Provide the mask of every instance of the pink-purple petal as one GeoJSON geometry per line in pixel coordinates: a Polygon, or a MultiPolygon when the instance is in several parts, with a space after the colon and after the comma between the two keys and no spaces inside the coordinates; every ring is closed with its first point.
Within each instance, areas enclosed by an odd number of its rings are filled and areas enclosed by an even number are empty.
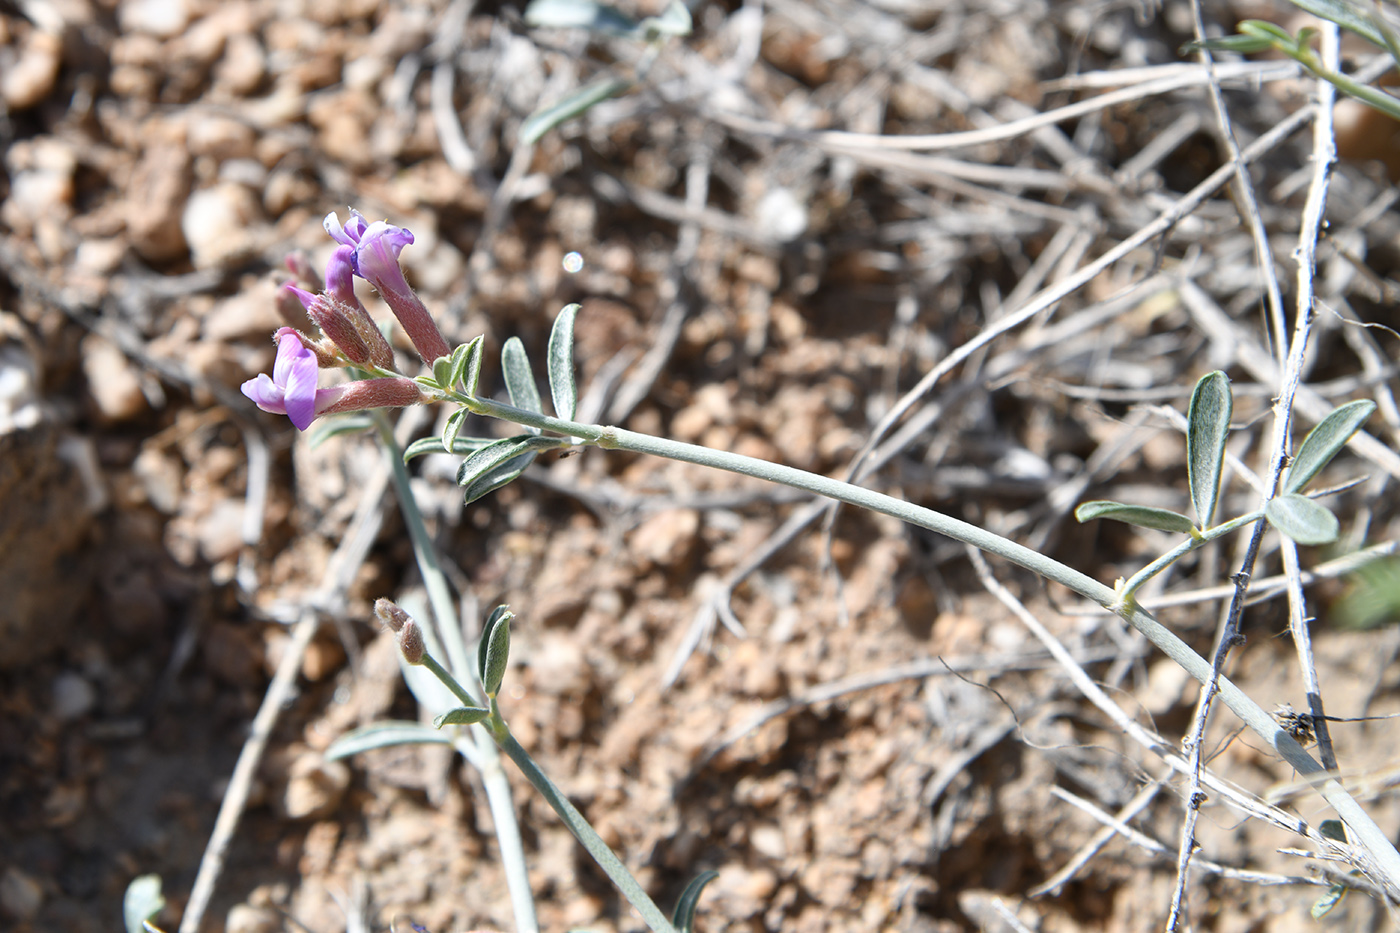
{"type": "Polygon", "coordinates": [[[262,410],[270,413],[286,415],[286,411],[283,402],[283,391],[266,373],[260,373],[256,378],[245,381],[240,388],[243,394],[251,400],[262,410]]]}
{"type": "Polygon", "coordinates": [[[325,278],[327,291],[346,302],[355,302],[353,283],[355,247],[343,245],[336,248],[327,263],[325,278]]]}
{"type": "Polygon", "coordinates": [[[284,386],[284,403],[288,417],[298,429],[304,431],[316,417],[316,402],[318,367],[314,355],[308,351],[291,364],[290,372],[284,386]]]}

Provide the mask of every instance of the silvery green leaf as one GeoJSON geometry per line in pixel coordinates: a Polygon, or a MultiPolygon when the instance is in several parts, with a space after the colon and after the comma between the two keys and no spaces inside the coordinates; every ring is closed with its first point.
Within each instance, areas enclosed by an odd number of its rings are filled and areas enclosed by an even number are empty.
{"type": "Polygon", "coordinates": [[[673,925],[679,933],[693,933],[694,925],[694,916],[701,893],[706,886],[718,876],[718,871],[708,870],[699,874],[687,884],[678,901],[673,917],[673,925]]]}
{"type": "Polygon", "coordinates": [[[496,442],[497,438],[465,437],[458,435],[453,440],[453,445],[450,451],[444,448],[441,434],[416,440],[405,449],[403,457],[405,463],[409,462],[417,457],[429,454],[451,453],[457,455],[467,455],[483,447],[496,442]]]}
{"type": "Polygon", "coordinates": [[[483,356],[484,336],[479,335],[463,347],[459,347],[457,352],[462,352],[462,361],[460,367],[454,367],[454,385],[460,383],[465,394],[472,397],[476,396],[483,356]]]}
{"type": "Polygon", "coordinates": [[[518,337],[510,337],[502,348],[502,361],[504,377],[511,402],[515,407],[539,414],[544,413],[537,384],[523,344],[518,337]]]}
{"type": "Polygon", "coordinates": [[[460,408],[450,414],[446,421],[440,439],[443,450],[452,450],[463,423],[470,412],[465,408],[460,408]]]}
{"type": "Polygon", "coordinates": [[[470,454],[458,468],[457,483],[464,488],[465,503],[469,503],[516,479],[532,461],[539,451],[566,446],[568,442],[564,439],[531,435],[520,435],[491,443],[470,454]]]}
{"type": "Polygon", "coordinates": [[[336,760],[379,748],[409,744],[450,744],[451,739],[434,729],[420,723],[411,721],[384,720],[361,727],[336,738],[324,752],[325,760],[336,760]]]}
{"type": "Polygon", "coordinates": [[[1376,408],[1375,403],[1369,400],[1356,400],[1337,407],[1312,429],[1302,443],[1292,461],[1283,489],[1285,493],[1299,493],[1340,451],[1376,408]]]}
{"type": "Polygon", "coordinates": [[[477,707],[459,707],[437,716],[433,721],[434,727],[439,728],[445,725],[472,725],[483,721],[491,715],[489,709],[477,707]]]}
{"type": "Polygon", "coordinates": [[[1141,526],[1174,533],[1192,534],[1196,528],[1187,516],[1165,509],[1132,505],[1106,500],[1084,502],[1075,511],[1076,518],[1081,523],[1100,518],[1106,518],[1141,526]]]}
{"type": "Polygon", "coordinates": [[[487,622],[492,622],[489,629],[484,631],[479,652],[480,671],[483,689],[487,696],[494,697],[499,692],[508,664],[510,640],[510,622],[515,616],[508,610],[502,611],[498,609],[487,622]]]}
{"type": "Polygon", "coordinates": [[[1273,45],[1286,53],[1297,50],[1300,44],[1300,40],[1309,30],[1305,30],[1296,36],[1276,24],[1262,20],[1244,20],[1237,25],[1238,31],[1243,35],[1270,41],[1273,45]]]}
{"type": "Polygon", "coordinates": [[[1337,539],[1339,532],[1339,520],[1330,510],[1313,500],[1297,494],[1284,494],[1269,500],[1265,508],[1265,515],[1270,524],[1286,536],[1299,544],[1311,546],[1331,543],[1337,539]]]}
{"type": "Polygon", "coordinates": [[[161,891],[162,884],[160,876],[155,874],[147,874],[133,879],[128,885],[124,894],[123,907],[124,925],[128,933],[143,933],[145,923],[163,910],[166,903],[161,891]]]}
{"type": "Polygon", "coordinates": [[[361,433],[374,427],[372,416],[365,414],[347,414],[328,418],[317,422],[308,433],[308,441],[313,448],[336,436],[361,433]]]}
{"type": "Polygon", "coordinates": [[[595,0],[532,0],[524,14],[526,24],[533,27],[550,28],[582,28],[611,35],[624,36],[633,34],[637,27],[637,23],[613,7],[595,0]]]}
{"type": "Polygon", "coordinates": [[[488,696],[495,696],[501,692],[501,682],[505,677],[505,665],[510,664],[511,656],[511,615],[508,611],[491,631],[491,637],[486,643],[486,663],[483,668],[482,677],[482,688],[488,696]]]}
{"type": "Polygon", "coordinates": [[[550,385],[553,405],[557,416],[564,420],[572,420],[575,414],[577,397],[573,358],[574,342],[574,324],[580,305],[576,303],[565,306],[556,318],[550,336],[547,353],[547,373],[550,385]]]}
{"type": "Polygon", "coordinates": [[[1275,42],[1263,37],[1239,34],[1228,36],[1192,41],[1181,46],[1180,52],[1184,55],[1201,50],[1234,52],[1241,54],[1254,54],[1275,48],[1275,42]]]}
{"type": "Polygon", "coordinates": [[[484,684],[486,679],[488,654],[492,635],[496,627],[514,617],[507,604],[501,604],[494,608],[483,624],[480,638],[478,644],[478,676],[484,684]]]}
{"type": "Polygon", "coordinates": [[[1187,462],[1188,482],[1196,515],[1201,527],[1208,527],[1212,520],[1218,497],[1233,401],[1228,378],[1223,372],[1215,371],[1201,378],[1194,389],[1188,410],[1187,462]]]}
{"type": "Polygon", "coordinates": [[[585,112],[598,103],[627,91],[633,85],[631,80],[615,76],[606,76],[578,89],[556,103],[537,109],[521,124],[518,135],[521,143],[528,145],[537,142],[546,132],[564,122],[585,112]]]}
{"type": "Polygon", "coordinates": [[[1346,2],[1346,0],[1290,0],[1294,5],[1318,17],[1335,23],[1362,36],[1382,48],[1386,47],[1385,37],[1372,21],[1367,8],[1370,4],[1365,0],[1358,2],[1346,2]]]}
{"type": "Polygon", "coordinates": [[[450,389],[453,384],[452,375],[453,367],[453,355],[436,358],[432,364],[432,371],[433,377],[438,386],[444,390],[450,389]]]}

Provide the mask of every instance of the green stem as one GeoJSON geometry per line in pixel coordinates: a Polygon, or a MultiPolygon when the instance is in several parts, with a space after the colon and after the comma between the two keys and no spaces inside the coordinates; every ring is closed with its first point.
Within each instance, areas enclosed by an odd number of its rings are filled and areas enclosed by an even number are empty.
{"type": "Polygon", "coordinates": [[[1315,76],[1332,84],[1345,93],[1364,102],[1397,120],[1400,120],[1400,99],[1377,88],[1362,84],[1344,74],[1325,68],[1310,48],[1305,47],[1300,50],[1282,49],[1315,76]]]}
{"type": "Polygon", "coordinates": [[[1115,589],[1036,551],[958,519],[865,488],[783,465],[616,428],[566,421],[481,398],[459,398],[473,412],[569,436],[602,448],[645,453],[749,476],[795,488],[894,517],[993,553],[1062,585],[1119,615],[1202,684],[1215,683],[1222,702],[1287,762],[1305,776],[1319,775],[1319,790],[1371,856],[1389,884],[1400,890],[1400,854],[1386,835],[1335,779],[1322,778],[1323,768],[1253,700],[1225,677],[1217,676],[1208,662],[1133,602],[1121,603],[1115,589]]]}
{"type": "MultiPolygon", "coordinates": [[[[461,648],[461,628],[455,604],[421,513],[412,492],[409,474],[391,424],[382,410],[373,410],[373,419],[391,469],[391,476],[402,516],[407,527],[436,621],[445,633],[449,628],[454,635],[442,637],[450,651],[445,655],[453,666],[465,672],[474,670],[461,648]]],[[[469,729],[476,755],[466,757],[479,769],[492,816],[516,923],[521,933],[538,933],[539,927],[522,842],[508,778],[501,764],[496,745],[483,729],[469,729]]],[[[484,702],[476,698],[434,659],[430,668],[466,705],[482,706],[484,702]]],[[[437,632],[430,626],[422,626],[428,651],[425,661],[439,650],[437,632]]]]}
{"type": "Polygon", "coordinates": [[[1124,602],[1132,600],[1137,590],[1150,579],[1187,554],[1208,542],[1260,519],[1265,515],[1262,509],[1249,514],[1212,527],[1189,538],[1139,571],[1126,581],[1119,590],[1119,601],[1124,602]]]}
{"type": "Polygon", "coordinates": [[[536,764],[525,749],[516,741],[499,713],[496,701],[491,699],[490,731],[505,753],[546,800],[570,830],[641,916],[648,926],[657,933],[676,933],[674,926],[603,840],[561,791],[536,764]]]}

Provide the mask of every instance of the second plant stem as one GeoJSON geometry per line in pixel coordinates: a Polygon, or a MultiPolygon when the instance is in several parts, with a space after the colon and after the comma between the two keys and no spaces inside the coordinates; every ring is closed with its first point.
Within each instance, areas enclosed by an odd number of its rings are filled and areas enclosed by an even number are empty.
{"type": "Polygon", "coordinates": [[[1215,683],[1221,700],[1257,735],[1303,776],[1317,776],[1319,791],[1347,825],[1353,838],[1367,850],[1390,887],[1400,891],[1400,854],[1387,835],[1335,779],[1323,777],[1323,767],[1256,702],[1223,676],[1217,676],[1210,663],[1133,601],[1121,602],[1114,589],[1052,558],[965,521],[859,486],[776,463],[612,427],[567,421],[479,397],[454,396],[474,413],[556,433],[602,448],[644,453],[745,475],[802,490],[893,517],[961,541],[1008,560],[1060,584],[1119,615],[1202,684],[1215,683]]]}

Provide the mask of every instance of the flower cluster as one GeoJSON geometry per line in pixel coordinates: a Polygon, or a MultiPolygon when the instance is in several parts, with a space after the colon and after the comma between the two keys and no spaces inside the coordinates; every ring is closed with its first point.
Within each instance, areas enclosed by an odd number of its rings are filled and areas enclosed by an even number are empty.
{"type": "Polygon", "coordinates": [[[274,334],[278,349],[272,375],[262,374],[242,384],[241,391],[264,411],[287,415],[297,429],[304,431],[321,414],[411,405],[426,401],[423,392],[413,380],[398,374],[391,346],[354,292],[353,280],[357,275],[373,285],[399,321],[421,357],[429,364],[451,350],[426,308],[411,289],[397,261],[402,248],[414,241],[411,231],[382,222],[369,223],[355,210],[344,228],[333,211],[322,222],[327,232],[339,245],[326,265],[325,288],[316,294],[288,283],[286,293],[296,298],[327,339],[317,341],[287,326],[274,334]],[[317,388],[318,369],[352,365],[381,376],[326,388],[317,388]]]}

